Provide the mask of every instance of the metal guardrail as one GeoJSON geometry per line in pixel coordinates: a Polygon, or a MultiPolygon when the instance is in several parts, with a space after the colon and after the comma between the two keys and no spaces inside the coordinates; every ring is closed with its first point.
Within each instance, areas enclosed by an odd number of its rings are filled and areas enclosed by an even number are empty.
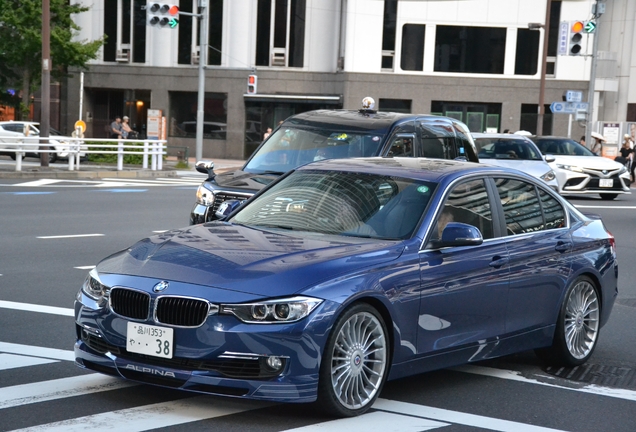
{"type": "Polygon", "coordinates": [[[79,170],[80,166],[80,157],[89,154],[117,154],[117,170],[122,172],[124,155],[133,155],[142,156],[142,169],[148,169],[148,161],[150,157],[150,170],[162,170],[163,157],[166,153],[166,140],[138,140],[128,139],[124,140],[104,139],[93,139],[64,137],[63,141],[58,137],[41,138],[37,137],[20,137],[8,142],[9,138],[3,137],[0,143],[0,153],[15,153],[16,171],[22,171],[22,160],[27,153],[55,153],[59,157],[68,159],[68,171],[79,170]]]}

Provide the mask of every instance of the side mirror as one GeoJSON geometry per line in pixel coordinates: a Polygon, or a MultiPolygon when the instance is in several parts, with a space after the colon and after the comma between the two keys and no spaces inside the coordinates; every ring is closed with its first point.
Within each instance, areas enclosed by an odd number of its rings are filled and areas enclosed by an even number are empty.
{"type": "Polygon", "coordinates": [[[204,174],[208,175],[209,179],[215,177],[214,168],[214,162],[212,161],[198,161],[195,165],[195,170],[204,174]]]}
{"type": "Polygon", "coordinates": [[[471,225],[457,222],[449,222],[444,229],[442,233],[442,237],[438,244],[439,247],[473,246],[480,245],[483,243],[483,238],[479,229],[471,225]]]}
{"type": "Polygon", "coordinates": [[[545,162],[550,163],[555,161],[557,159],[552,155],[548,154],[544,156],[544,158],[545,162]]]}
{"type": "Polygon", "coordinates": [[[215,213],[216,219],[224,219],[237,209],[242,205],[243,201],[237,200],[227,200],[222,202],[219,207],[215,213]]]}

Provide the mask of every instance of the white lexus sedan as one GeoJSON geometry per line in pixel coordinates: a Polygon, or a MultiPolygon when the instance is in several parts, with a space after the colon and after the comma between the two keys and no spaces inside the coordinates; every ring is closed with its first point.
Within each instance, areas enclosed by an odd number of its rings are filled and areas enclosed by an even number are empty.
{"type": "Polygon", "coordinates": [[[554,171],[547,161],[553,160],[555,158],[549,158],[545,159],[535,144],[529,139],[524,136],[512,134],[482,133],[471,133],[477,148],[480,162],[493,165],[516,169],[524,172],[542,180],[555,191],[559,192],[559,185],[554,171]]]}
{"type": "Polygon", "coordinates": [[[605,157],[595,155],[584,146],[571,139],[563,137],[542,136],[531,138],[546,157],[553,156],[555,160],[550,163],[556,174],[559,185],[559,193],[563,195],[590,195],[599,194],[603,200],[612,200],[620,194],[629,194],[631,181],[628,169],[622,164],[605,157]]]}

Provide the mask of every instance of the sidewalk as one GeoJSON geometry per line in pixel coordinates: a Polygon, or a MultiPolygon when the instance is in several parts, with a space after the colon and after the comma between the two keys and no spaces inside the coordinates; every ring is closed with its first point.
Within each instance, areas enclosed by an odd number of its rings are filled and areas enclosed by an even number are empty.
{"type": "MultiPolygon", "coordinates": [[[[22,159],[22,171],[15,171],[16,163],[7,156],[0,156],[0,179],[20,178],[31,179],[47,178],[66,179],[126,178],[142,178],[175,177],[186,174],[190,172],[195,175],[205,176],[194,169],[196,161],[193,157],[189,159],[189,168],[176,167],[178,160],[174,157],[168,157],[163,163],[163,169],[154,171],[150,169],[142,169],[140,165],[124,165],[122,172],[117,170],[117,164],[93,164],[89,162],[80,163],[80,170],[69,171],[67,161],[56,162],[48,167],[41,167],[39,161],[33,158],[22,159]]],[[[219,173],[242,167],[246,161],[240,160],[206,158],[206,160],[213,160],[215,164],[215,172],[219,173]]]]}

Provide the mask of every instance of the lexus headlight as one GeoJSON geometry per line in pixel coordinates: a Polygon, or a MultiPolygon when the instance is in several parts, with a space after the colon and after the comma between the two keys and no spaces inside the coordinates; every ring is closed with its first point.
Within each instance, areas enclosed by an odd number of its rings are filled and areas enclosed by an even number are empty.
{"type": "Polygon", "coordinates": [[[553,181],[556,177],[554,172],[552,169],[541,176],[541,180],[542,179],[547,182],[553,181]]]}
{"type": "Polygon", "coordinates": [[[563,169],[572,171],[576,172],[580,172],[582,173],[583,171],[581,167],[569,165],[557,164],[557,167],[563,169]]]}
{"type": "Polygon", "coordinates": [[[220,314],[233,314],[242,321],[248,323],[288,323],[297,321],[302,319],[311,313],[323,300],[309,297],[299,296],[297,297],[234,305],[222,305],[220,308],[220,314]]]}
{"type": "Polygon", "coordinates": [[[94,269],[89,272],[89,273],[82,287],[82,291],[88,296],[93,299],[99,302],[104,299],[104,297],[108,296],[110,289],[111,288],[101,283],[97,271],[94,269]]]}
{"type": "Polygon", "coordinates": [[[625,166],[621,167],[621,168],[618,174],[619,175],[624,173],[627,172],[627,168],[628,167],[625,166]]]}
{"type": "Polygon", "coordinates": [[[196,202],[203,205],[207,206],[211,206],[214,201],[214,194],[202,184],[198,188],[196,194],[196,202]]]}

